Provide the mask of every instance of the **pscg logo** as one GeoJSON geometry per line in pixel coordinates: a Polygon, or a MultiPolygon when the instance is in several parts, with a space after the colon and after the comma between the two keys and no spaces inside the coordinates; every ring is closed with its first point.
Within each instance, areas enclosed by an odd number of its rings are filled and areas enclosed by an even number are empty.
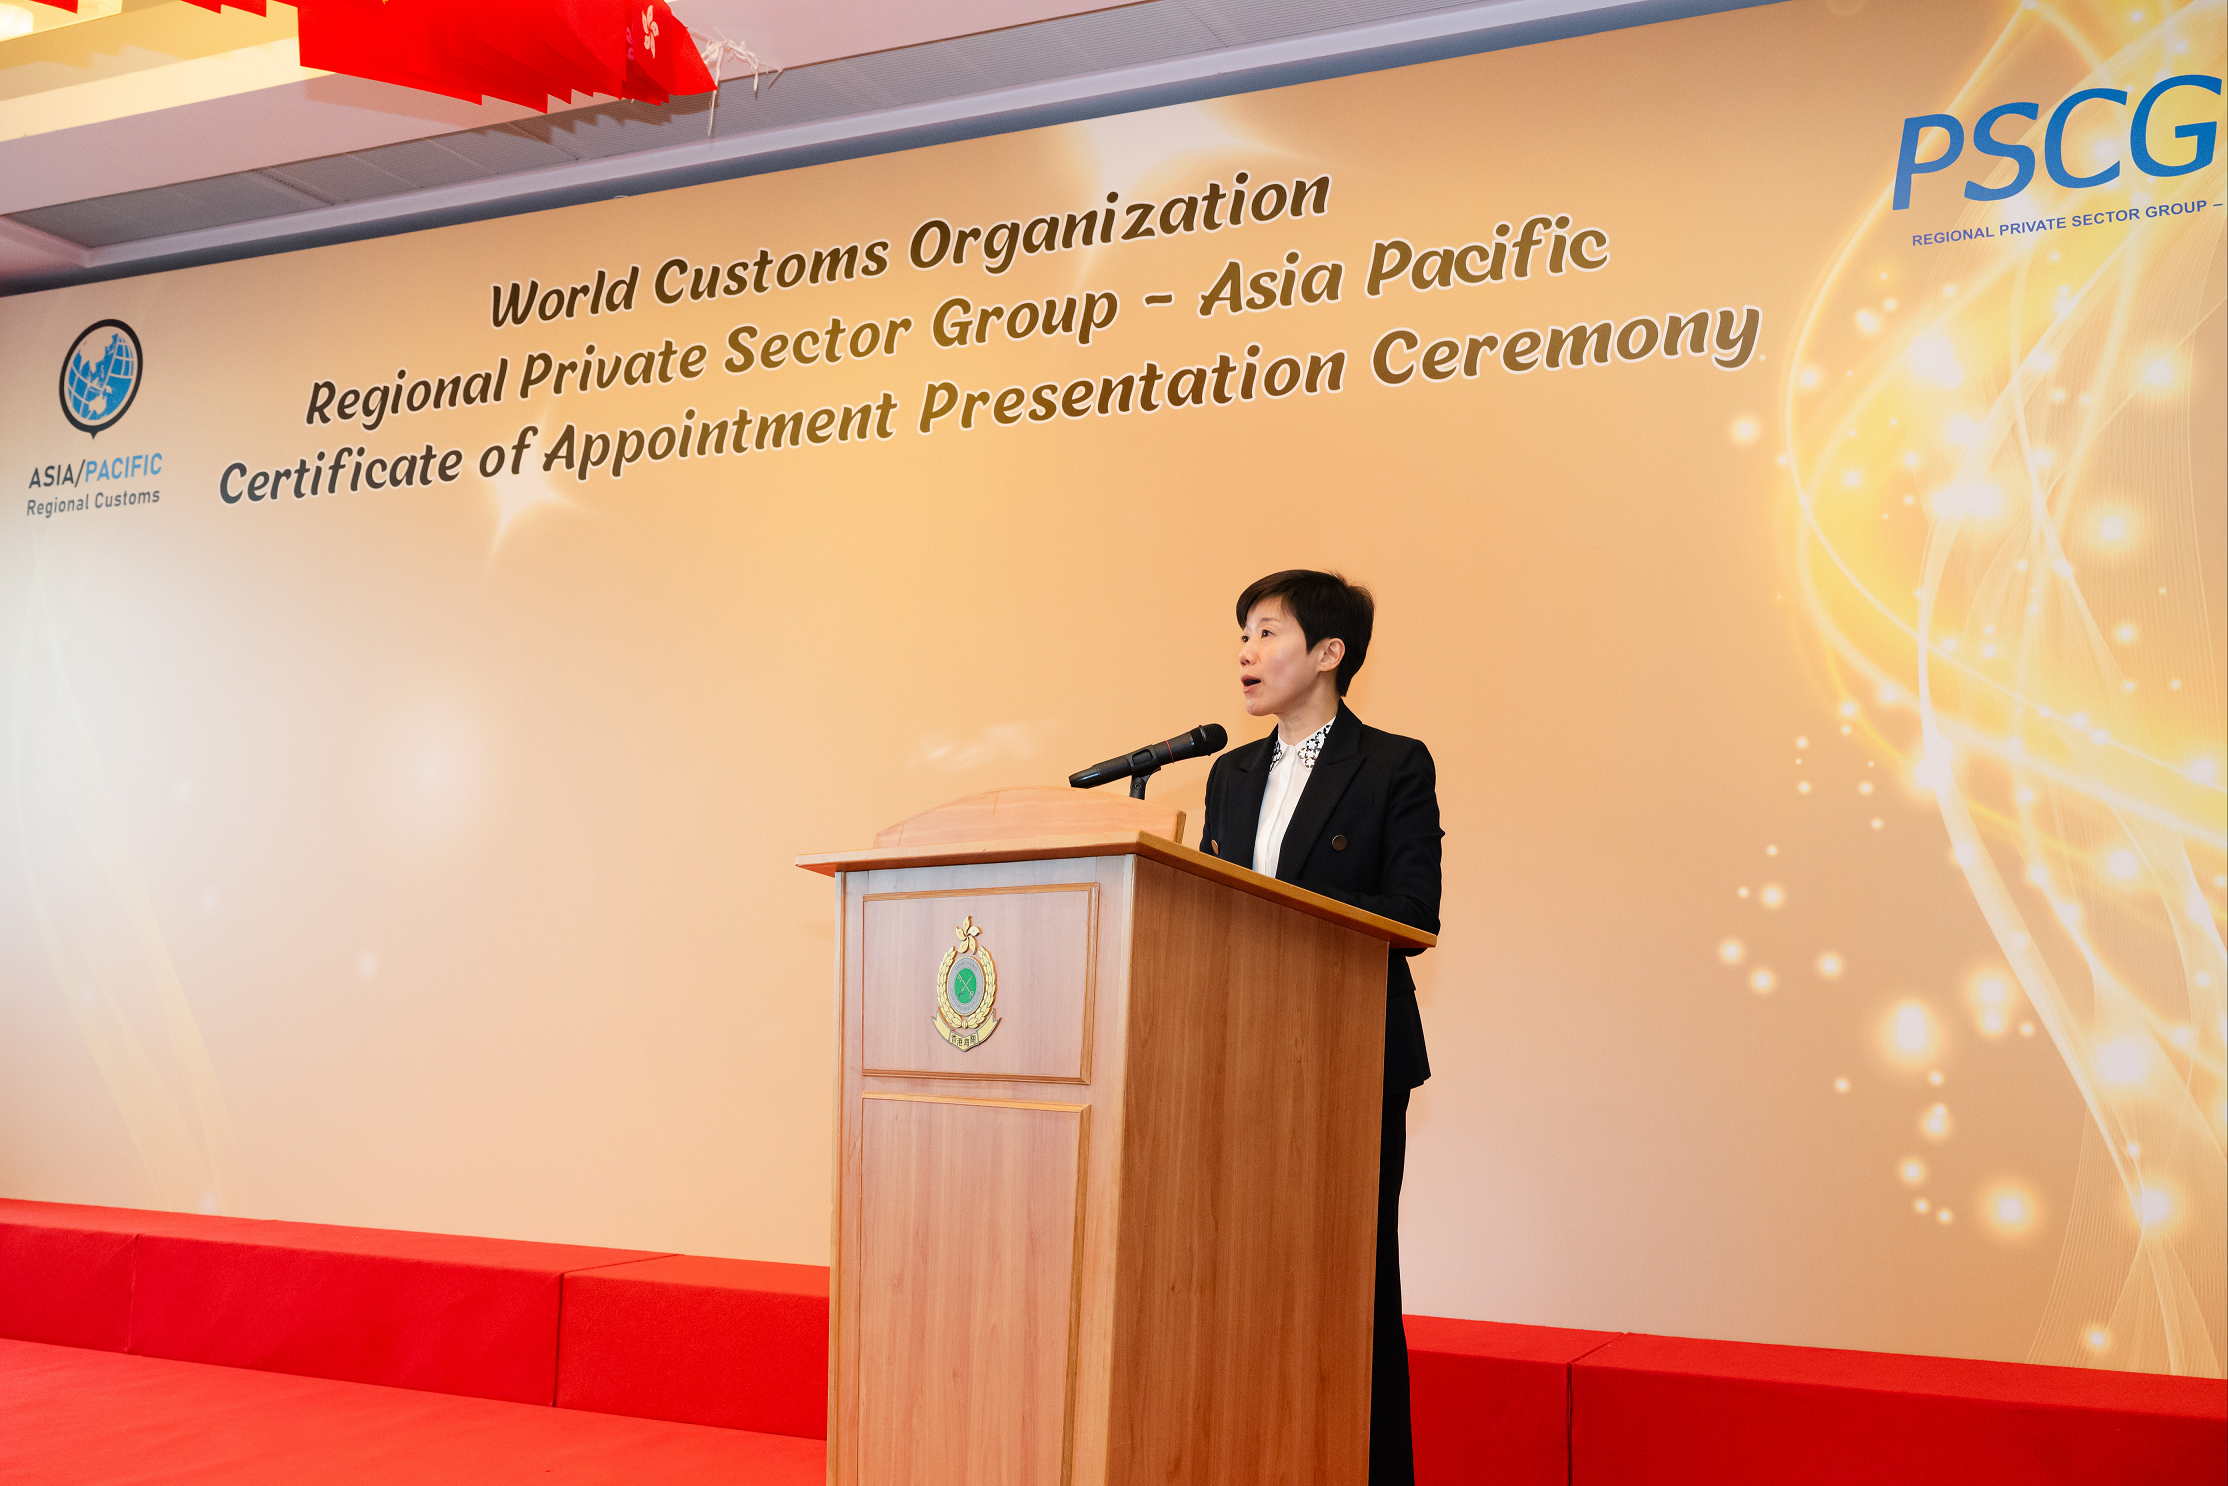
{"type": "MultiPolygon", "coordinates": [[[[2138,172],[2155,178],[2188,175],[2212,164],[2220,125],[2214,120],[2177,125],[2173,138],[2190,141],[2186,159],[2162,161],[2151,152],[2151,115],[2162,100],[2177,89],[2199,88],[2220,96],[2223,85],[2220,76],[2187,74],[2164,78],[2145,93],[2134,109],[2127,136],[2128,152],[2138,172]]],[[[1924,114],[1904,119],[1892,206],[1897,212],[1909,208],[1914,177],[1947,169],[1962,156],[1967,136],[1961,120],[1949,114],[1924,114]],[[1919,158],[1924,136],[1928,130],[1941,130],[1948,138],[1940,153],[1929,159],[1919,158]]],[[[1973,201],[1999,201],[2019,194],[2032,182],[2037,168],[2036,151],[2027,144],[1997,139],[1995,132],[2002,119],[2041,120],[2038,104],[2014,101],[1990,108],[1973,123],[1970,142],[1980,155],[2014,162],[2014,176],[2002,185],[1988,186],[1973,178],[1965,183],[1963,195],[1973,201]]],[[[2075,174],[2066,159],[2066,134],[2078,109],[2108,104],[2125,107],[2129,96],[2123,88],[2085,88],[2066,97],[2051,113],[2042,138],[2042,163],[2052,181],[2067,189],[2097,188],[2118,178],[2122,169],[2118,157],[2087,174],[2075,174]]]]}

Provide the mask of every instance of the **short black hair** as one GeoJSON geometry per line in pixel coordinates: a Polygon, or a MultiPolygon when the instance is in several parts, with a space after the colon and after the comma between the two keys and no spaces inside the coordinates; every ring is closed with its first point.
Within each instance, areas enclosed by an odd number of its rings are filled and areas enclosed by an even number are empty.
{"type": "Polygon", "coordinates": [[[1346,650],[1336,673],[1336,690],[1342,698],[1366,657],[1373,627],[1374,601],[1369,589],[1350,583],[1338,574],[1312,570],[1285,570],[1262,577],[1246,587],[1237,600],[1237,621],[1242,630],[1254,606],[1267,599],[1280,599],[1301,628],[1309,650],[1329,637],[1343,640],[1346,650]]]}

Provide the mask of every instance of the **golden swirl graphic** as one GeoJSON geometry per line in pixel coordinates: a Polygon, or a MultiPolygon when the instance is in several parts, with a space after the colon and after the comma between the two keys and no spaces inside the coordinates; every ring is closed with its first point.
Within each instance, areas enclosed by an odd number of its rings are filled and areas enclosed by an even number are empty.
{"type": "MultiPolygon", "coordinates": [[[[2142,100],[2176,77],[2220,77],[2228,40],[2222,0],[2173,8],[2025,2],[1955,98],[1939,105],[1975,139],[1980,116],[2009,102],[2036,106],[1997,114],[1992,140],[2026,145],[2045,166],[2058,104],[2084,89],[2124,91],[2124,105],[2100,94],[2065,113],[2054,162],[2015,194],[1975,201],[1961,183],[1999,192],[2016,180],[2016,161],[1967,147],[1951,168],[1920,176],[1908,210],[1886,192],[1848,239],[1805,314],[1784,392],[1792,564],[1845,722],[1933,795],[1962,873],[2022,994],[2059,1052],[2091,1118],[2061,1259],[2031,1354],[2036,1360],[2220,1377],[2223,1357],[2224,1195],[2224,916],[2228,799],[2223,790],[2221,383],[2224,279],[2220,92],[2193,84],[2165,89],[2132,139],[2142,100]]],[[[2003,1032],[2009,988],[1998,979],[1978,987],[1984,1033],[2003,1032]]],[[[2027,1222],[2033,1199],[2012,1186],[1988,1199],[2001,1223],[2027,1222]]],[[[1929,132],[1917,159],[1946,152],[1944,129],[1929,132]]]]}

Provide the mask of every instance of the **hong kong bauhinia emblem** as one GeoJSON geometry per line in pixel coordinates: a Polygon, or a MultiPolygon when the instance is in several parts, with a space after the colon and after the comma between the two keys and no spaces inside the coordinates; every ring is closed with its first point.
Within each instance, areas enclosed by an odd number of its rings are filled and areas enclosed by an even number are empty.
{"type": "Polygon", "coordinates": [[[969,915],[954,931],[959,943],[946,952],[937,977],[935,1027],[939,1035],[960,1051],[968,1051],[987,1039],[1000,1025],[994,1011],[997,990],[996,967],[990,952],[979,944],[981,931],[969,915]]]}

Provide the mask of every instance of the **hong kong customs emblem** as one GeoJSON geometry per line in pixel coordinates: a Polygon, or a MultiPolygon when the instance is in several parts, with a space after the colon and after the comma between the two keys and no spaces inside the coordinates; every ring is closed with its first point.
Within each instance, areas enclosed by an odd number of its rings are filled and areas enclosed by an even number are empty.
{"type": "Polygon", "coordinates": [[[980,944],[981,929],[974,924],[970,914],[954,931],[959,942],[945,953],[937,978],[935,1024],[937,1034],[964,1053],[986,1040],[1000,1025],[994,1011],[997,990],[996,968],[991,953],[980,944]]]}

